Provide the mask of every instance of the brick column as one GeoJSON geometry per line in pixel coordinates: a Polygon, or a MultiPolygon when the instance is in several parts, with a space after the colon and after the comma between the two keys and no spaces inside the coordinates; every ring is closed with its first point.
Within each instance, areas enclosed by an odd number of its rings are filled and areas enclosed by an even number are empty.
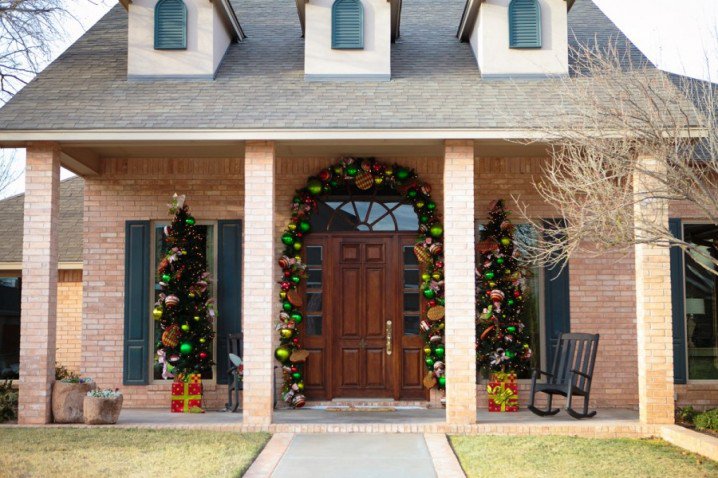
{"type": "Polygon", "coordinates": [[[476,404],[475,311],[474,208],[474,149],[472,141],[446,141],[444,164],[444,248],[446,316],[445,320],[447,381],[446,394],[446,419],[448,424],[471,424],[476,422],[476,404]]]}
{"type": "Polygon", "coordinates": [[[260,425],[270,424],[272,420],[273,398],[272,394],[274,362],[272,344],[274,328],[273,306],[276,300],[274,292],[275,275],[274,266],[274,209],[275,151],[273,142],[247,142],[245,152],[245,196],[244,219],[243,283],[244,370],[243,419],[245,424],[260,425]]]}
{"type": "Polygon", "coordinates": [[[59,207],[60,149],[55,143],[37,143],[27,147],[26,178],[24,209],[23,264],[21,312],[19,418],[20,424],[42,424],[51,422],[51,389],[55,373],[57,292],[58,266],[57,228],[59,207]]]}
{"type": "MultiPolygon", "coordinates": [[[[674,422],[674,398],[671,291],[669,249],[648,244],[636,244],[635,249],[637,333],[637,347],[640,419],[643,424],[669,424],[674,422]]],[[[642,201],[637,201],[634,207],[635,234],[638,240],[647,233],[643,232],[654,227],[667,227],[668,219],[668,201],[659,199],[653,199],[642,201]]],[[[634,178],[634,193],[639,198],[643,191],[653,189],[652,184],[657,181],[648,175],[637,173],[634,178]]],[[[644,157],[639,159],[645,167],[660,172],[661,164],[651,158],[644,157]]]]}

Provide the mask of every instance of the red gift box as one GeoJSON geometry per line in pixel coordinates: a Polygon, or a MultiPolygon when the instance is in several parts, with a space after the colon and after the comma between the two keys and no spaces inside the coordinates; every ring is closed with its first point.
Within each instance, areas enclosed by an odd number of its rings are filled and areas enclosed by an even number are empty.
{"type": "Polygon", "coordinates": [[[493,376],[487,387],[489,403],[489,412],[518,412],[518,385],[515,380],[515,374],[501,374],[501,377],[493,376]],[[504,380],[496,380],[500,378],[504,380]]]}
{"type": "Polygon", "coordinates": [[[171,403],[171,412],[176,413],[203,413],[202,404],[202,386],[201,381],[197,382],[197,379],[190,375],[190,382],[173,382],[171,392],[172,396],[171,403]]]}

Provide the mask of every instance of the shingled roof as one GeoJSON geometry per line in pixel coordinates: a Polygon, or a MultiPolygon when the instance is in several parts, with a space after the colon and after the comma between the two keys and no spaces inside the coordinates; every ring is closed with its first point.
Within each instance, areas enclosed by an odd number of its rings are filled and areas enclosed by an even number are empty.
{"type": "MultiPolygon", "coordinates": [[[[59,262],[82,262],[83,226],[84,180],[79,177],[74,177],[61,182],[60,187],[59,253],[59,262]]],[[[22,263],[23,223],[24,193],[0,201],[0,263],[22,263]]]]}
{"type": "MultiPolygon", "coordinates": [[[[118,4],[88,32],[0,110],[0,130],[157,129],[453,129],[530,128],[537,115],[560,106],[557,89],[550,86],[553,80],[521,81],[482,79],[469,45],[458,40],[455,35],[466,0],[414,0],[403,2],[401,37],[392,48],[392,80],[387,82],[310,82],[304,81],[304,44],[294,2],[283,0],[232,0],[248,38],[241,43],[231,45],[214,81],[127,81],[127,13],[118,4]]],[[[569,13],[569,36],[571,41],[606,41],[610,38],[628,41],[591,0],[578,0],[569,13]]]]}

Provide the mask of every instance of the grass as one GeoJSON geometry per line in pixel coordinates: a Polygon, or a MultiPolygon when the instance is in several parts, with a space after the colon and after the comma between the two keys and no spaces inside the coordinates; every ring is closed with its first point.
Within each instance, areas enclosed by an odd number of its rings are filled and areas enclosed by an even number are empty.
{"type": "Polygon", "coordinates": [[[2,448],[0,455],[0,476],[27,477],[68,477],[91,476],[132,477],[170,476],[174,478],[193,477],[239,477],[250,465],[269,439],[269,433],[244,433],[174,430],[39,428],[0,428],[0,441],[2,448]]]}
{"type": "Polygon", "coordinates": [[[532,478],[570,476],[575,477],[609,477],[613,478],[664,477],[718,477],[718,463],[684,451],[658,439],[591,439],[571,437],[514,437],[492,436],[452,436],[450,441],[468,478],[476,477],[507,476],[514,478],[532,478]]]}

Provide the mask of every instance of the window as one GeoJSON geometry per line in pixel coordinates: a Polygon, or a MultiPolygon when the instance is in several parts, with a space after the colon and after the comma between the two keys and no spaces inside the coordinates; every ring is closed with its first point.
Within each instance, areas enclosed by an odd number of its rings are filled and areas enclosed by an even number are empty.
{"type": "Polygon", "coordinates": [[[364,11],[363,6],[360,0],[336,0],[333,5],[332,10],[332,49],[364,49],[364,11]]]}
{"type": "MultiPolygon", "coordinates": [[[[545,354],[543,345],[545,341],[545,326],[543,318],[543,296],[543,284],[545,277],[542,268],[534,266],[525,273],[523,288],[525,304],[523,321],[526,327],[526,332],[530,338],[529,343],[532,353],[530,369],[539,368],[545,369],[545,354]]],[[[528,224],[514,224],[515,228],[514,237],[524,236],[529,238],[520,241],[518,239],[515,243],[531,243],[537,240],[537,234],[534,228],[528,224]]],[[[530,378],[531,371],[518,376],[521,380],[530,378]]],[[[479,224],[476,229],[476,237],[480,237],[480,233],[483,229],[483,225],[479,224]]]]}
{"type": "Polygon", "coordinates": [[[20,333],[21,277],[2,277],[0,280],[0,380],[9,379],[15,379],[19,377],[20,333]]]}
{"type": "MultiPolygon", "coordinates": [[[[152,310],[161,290],[159,285],[160,279],[157,272],[160,260],[167,254],[168,250],[165,241],[164,227],[169,223],[158,223],[154,223],[153,246],[153,265],[151,273],[153,292],[151,296],[152,300],[150,306],[152,310]]],[[[215,236],[215,225],[212,223],[205,223],[199,222],[197,227],[205,243],[206,256],[208,269],[211,278],[216,278],[216,250],[217,246],[215,236]]],[[[155,321],[150,313],[151,326],[149,330],[153,331],[153,339],[154,347],[151,349],[154,354],[153,365],[153,373],[152,378],[155,380],[162,380],[162,364],[158,364],[158,358],[156,354],[159,339],[163,333],[159,322],[155,321]]],[[[210,292],[210,296],[216,297],[216,292],[214,289],[214,280],[209,283],[210,292]]],[[[203,375],[203,380],[211,380],[214,375],[214,370],[210,376],[203,375]]],[[[217,344],[215,340],[213,357],[217,357],[217,344]]]]}
{"type": "Polygon", "coordinates": [[[159,0],[155,8],[155,49],[160,50],[183,50],[187,48],[187,8],[182,0],[159,0]]]}
{"type": "Polygon", "coordinates": [[[696,224],[685,224],[684,229],[684,240],[698,246],[701,252],[684,253],[685,307],[685,324],[688,360],[688,378],[694,380],[718,380],[718,308],[716,303],[718,276],[705,269],[717,269],[710,259],[718,259],[718,250],[715,243],[718,238],[718,227],[714,225],[696,224]]]}
{"type": "Polygon", "coordinates": [[[323,288],[323,246],[307,246],[306,251],[307,278],[306,287],[306,334],[309,336],[321,336],[323,332],[323,298],[322,294],[323,288]]]}
{"type": "Polygon", "coordinates": [[[527,48],[541,48],[542,44],[541,31],[541,12],[538,0],[512,0],[509,6],[509,30],[510,48],[520,49],[527,48]]]}

